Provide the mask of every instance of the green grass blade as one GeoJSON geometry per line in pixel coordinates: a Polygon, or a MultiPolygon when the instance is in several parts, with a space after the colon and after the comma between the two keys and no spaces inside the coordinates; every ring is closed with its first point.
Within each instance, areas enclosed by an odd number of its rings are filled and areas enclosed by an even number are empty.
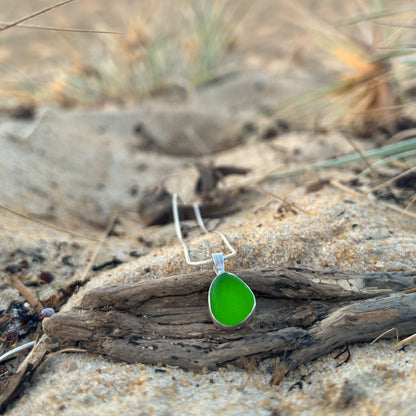
{"type": "MultiPolygon", "coordinates": [[[[416,155],[416,148],[415,150],[411,150],[393,155],[376,162],[372,165],[372,169],[376,169],[384,165],[396,160],[403,159],[416,155]]],[[[368,168],[364,170],[358,175],[361,177],[368,175],[371,171],[372,170],[368,168]]]]}
{"type": "Polygon", "coordinates": [[[337,158],[329,159],[325,161],[315,163],[306,167],[282,172],[273,172],[260,178],[254,178],[238,186],[253,186],[262,183],[301,175],[310,171],[319,171],[324,169],[337,168],[345,166],[351,163],[357,162],[363,159],[370,159],[382,157],[386,157],[406,153],[410,151],[416,151],[416,137],[394,144],[385,146],[367,151],[360,154],[356,153],[337,158]]]}

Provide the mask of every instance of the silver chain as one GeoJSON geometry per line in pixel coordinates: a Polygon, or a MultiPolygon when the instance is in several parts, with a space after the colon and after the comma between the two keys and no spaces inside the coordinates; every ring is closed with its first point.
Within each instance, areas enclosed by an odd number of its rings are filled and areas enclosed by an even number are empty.
{"type": "Polygon", "coordinates": [[[195,261],[191,260],[188,248],[183,238],[179,216],[178,207],[178,195],[173,193],[172,202],[173,216],[176,234],[179,241],[182,244],[186,261],[190,265],[202,265],[212,263],[214,263],[214,268],[217,273],[220,273],[224,271],[224,260],[234,257],[236,255],[236,251],[224,234],[218,231],[209,231],[206,227],[203,221],[198,204],[194,202],[193,208],[197,222],[202,231],[206,233],[214,233],[220,236],[226,246],[231,252],[225,255],[218,253],[213,254],[211,258],[205,260],[195,261]]]}

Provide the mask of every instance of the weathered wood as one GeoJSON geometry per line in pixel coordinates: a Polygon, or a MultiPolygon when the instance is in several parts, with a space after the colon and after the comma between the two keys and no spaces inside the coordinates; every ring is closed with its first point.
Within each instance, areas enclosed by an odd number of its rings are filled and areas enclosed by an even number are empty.
{"type": "Polygon", "coordinates": [[[91,352],[98,353],[129,362],[162,363],[188,368],[215,367],[220,364],[244,356],[266,357],[284,353],[287,367],[291,370],[344,344],[369,341],[387,329],[395,326],[403,337],[416,331],[416,293],[396,293],[416,286],[416,272],[399,272],[359,274],[332,271],[324,272],[296,269],[280,269],[264,268],[236,272],[253,290],[257,298],[257,309],[254,318],[238,330],[230,331],[218,328],[211,323],[207,303],[207,292],[214,273],[206,272],[172,277],[155,280],[143,280],[135,284],[123,284],[97,288],[85,294],[78,307],[66,312],[62,312],[44,320],[43,325],[51,349],[74,345],[81,346],[91,352]]]}
{"type": "Polygon", "coordinates": [[[19,366],[16,372],[0,382],[0,415],[4,412],[8,403],[9,403],[22,392],[25,384],[31,377],[47,353],[47,350],[44,343],[44,339],[37,343],[34,349],[19,366]]]}
{"type": "MultiPolygon", "coordinates": [[[[358,342],[366,342],[374,339],[388,329],[396,328],[401,336],[416,333],[416,293],[402,294],[398,293],[386,297],[369,299],[357,302],[334,311],[321,321],[309,329],[307,335],[300,340],[295,349],[287,361],[288,370],[292,370],[302,363],[312,360],[331,351],[347,342],[350,344],[358,342]]],[[[395,337],[395,331],[390,336],[395,337]]]]}

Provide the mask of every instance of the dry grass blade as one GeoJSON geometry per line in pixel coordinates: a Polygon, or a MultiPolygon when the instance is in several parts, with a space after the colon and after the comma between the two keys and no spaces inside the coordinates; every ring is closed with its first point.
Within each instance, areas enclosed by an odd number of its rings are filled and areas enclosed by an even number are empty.
{"type": "Polygon", "coordinates": [[[389,46],[379,46],[374,49],[398,51],[396,53],[401,54],[399,55],[404,55],[406,50],[408,54],[413,54],[416,47],[416,44],[397,44],[399,45],[389,46]]]}
{"type": "MultiPolygon", "coordinates": [[[[406,216],[410,217],[411,218],[416,218],[416,214],[415,214],[411,212],[407,211],[407,207],[403,209],[395,205],[382,201],[378,201],[376,205],[382,205],[387,208],[406,216]]],[[[330,180],[330,184],[336,188],[349,193],[356,196],[360,195],[361,194],[352,189],[333,180],[330,180]]]]}
{"type": "Polygon", "coordinates": [[[295,205],[294,205],[288,201],[286,199],[279,196],[262,188],[258,188],[261,190],[272,197],[280,201],[285,205],[286,205],[295,211],[299,210],[300,211],[307,215],[310,215],[310,212],[307,211],[295,205]]]}
{"type": "Polygon", "coordinates": [[[377,172],[375,171],[373,167],[364,155],[363,152],[348,135],[345,135],[345,138],[348,142],[360,156],[362,160],[367,167],[372,173],[376,175],[377,172]]]}
{"type": "Polygon", "coordinates": [[[351,25],[365,21],[371,21],[377,19],[388,17],[396,15],[400,13],[404,13],[416,10],[416,7],[408,7],[406,8],[401,8],[381,10],[375,12],[369,13],[364,14],[338,22],[336,26],[346,26],[351,25]]]}
{"type": "Polygon", "coordinates": [[[416,333],[404,339],[396,344],[393,348],[394,350],[398,350],[402,348],[407,344],[415,340],[416,340],[416,333]]]}
{"type": "MultiPolygon", "coordinates": [[[[384,165],[396,160],[403,159],[403,160],[409,157],[415,156],[416,154],[416,149],[412,150],[411,150],[393,155],[376,162],[371,167],[375,170],[379,168],[384,165]]],[[[372,171],[368,168],[364,170],[357,176],[362,177],[363,177],[367,175],[372,171]]]]}
{"type": "MultiPolygon", "coordinates": [[[[99,38],[89,44],[75,45],[74,40],[68,37],[69,46],[77,52],[73,56],[71,67],[59,74],[46,86],[39,88],[34,87],[38,101],[54,101],[64,107],[70,107],[80,103],[88,105],[103,104],[107,102],[128,102],[135,101],[139,98],[169,93],[187,94],[192,87],[223,74],[222,66],[225,57],[233,47],[236,35],[235,30],[245,11],[247,2],[239,2],[235,3],[230,0],[220,0],[209,2],[205,0],[190,0],[183,3],[183,7],[162,2],[149,2],[152,6],[141,11],[135,16],[129,16],[122,34],[116,37],[108,36],[99,38]],[[167,15],[171,21],[166,22],[167,15]]],[[[22,90],[21,84],[14,87],[17,92],[22,90]]]]}
{"type": "Polygon", "coordinates": [[[48,355],[40,362],[33,375],[33,379],[35,379],[40,372],[48,361],[58,355],[64,353],[83,353],[87,352],[86,350],[79,348],[64,348],[48,355]]]}
{"type": "Polygon", "coordinates": [[[65,353],[85,353],[88,351],[80,348],[64,348],[48,355],[45,358],[39,365],[34,374],[33,376],[34,380],[38,374],[39,374],[41,370],[49,360],[60,354],[65,353]]]}
{"type": "Polygon", "coordinates": [[[118,213],[115,213],[111,218],[107,226],[98,242],[93,254],[90,259],[81,277],[81,281],[84,281],[86,278],[91,269],[94,262],[105,240],[112,228],[117,218],[118,213]]]}
{"type": "Polygon", "coordinates": [[[387,144],[391,144],[396,143],[409,138],[412,137],[416,136],[416,128],[412,128],[404,130],[403,130],[399,132],[394,135],[388,140],[387,144]]]}
{"type": "MultiPolygon", "coordinates": [[[[406,107],[406,104],[398,104],[396,105],[388,106],[381,108],[377,110],[376,109],[372,110],[371,111],[371,112],[375,112],[377,111],[382,112],[388,110],[395,110],[402,109],[406,107]]],[[[358,115],[366,113],[364,112],[366,111],[358,112],[353,111],[353,114],[358,115]]]]}
{"type": "Polygon", "coordinates": [[[286,366],[282,365],[281,361],[279,357],[277,357],[275,363],[273,372],[270,381],[270,385],[278,385],[281,383],[288,371],[286,366]]]}
{"type": "Polygon", "coordinates": [[[371,22],[373,23],[382,26],[391,27],[395,27],[403,29],[404,28],[408,28],[415,29],[416,27],[416,25],[406,24],[400,24],[381,22],[371,22]]]}
{"type": "MultiPolygon", "coordinates": [[[[90,29],[72,28],[56,27],[51,26],[29,25],[17,24],[19,25],[15,25],[20,28],[31,29],[51,31],[70,32],[82,33],[103,34],[115,34],[119,35],[123,33],[122,32],[112,31],[96,30],[90,29]]],[[[9,26],[11,24],[2,22],[0,26],[4,27],[9,26]]]]}
{"type": "Polygon", "coordinates": [[[405,210],[411,209],[409,208],[415,203],[416,199],[416,195],[414,195],[409,203],[405,208],[405,210]]]}
{"type": "Polygon", "coordinates": [[[416,138],[412,138],[405,141],[390,145],[386,145],[380,148],[367,151],[361,154],[353,154],[314,163],[314,164],[301,167],[292,170],[280,172],[273,171],[261,177],[250,178],[230,187],[232,190],[242,186],[253,186],[270,181],[278,180],[301,175],[311,171],[319,171],[324,169],[337,168],[348,165],[354,162],[360,161],[363,157],[367,159],[403,154],[405,152],[416,150],[416,138]]]}
{"type": "Polygon", "coordinates": [[[0,204],[0,208],[13,214],[21,217],[26,219],[30,221],[55,230],[74,236],[93,241],[97,241],[97,238],[86,235],[62,228],[54,225],[31,217],[27,215],[10,208],[0,204]]]}
{"type": "Polygon", "coordinates": [[[66,0],[48,7],[31,14],[20,19],[14,22],[7,24],[7,25],[0,28],[0,31],[3,31],[19,25],[20,24],[28,20],[45,13],[53,9],[57,8],[75,1],[76,0],[66,0]]]}
{"type": "MultiPolygon", "coordinates": [[[[331,125],[348,126],[358,135],[364,137],[370,137],[375,128],[383,126],[387,127],[391,126],[400,114],[402,101],[402,97],[398,92],[394,82],[401,76],[393,59],[411,52],[401,49],[388,52],[380,52],[378,46],[382,46],[393,37],[397,39],[399,30],[389,36],[380,32],[378,27],[368,24],[367,36],[358,37],[340,29],[340,25],[334,25],[315,15],[314,11],[295,1],[286,3],[291,11],[287,19],[303,30],[308,37],[326,53],[332,56],[334,62],[343,67],[341,82],[335,83],[326,90],[322,89],[318,97],[309,98],[309,102],[317,98],[321,99],[320,105],[324,105],[325,101],[336,105],[325,111],[325,122],[331,125]]],[[[377,18],[397,14],[398,10],[377,10],[376,12],[350,20],[346,24],[354,24],[370,18],[377,18]]],[[[293,109],[299,111],[300,104],[293,109]]]]}
{"type": "MultiPolygon", "coordinates": [[[[333,91],[331,95],[335,100],[340,97],[350,97],[350,101],[347,105],[343,119],[344,124],[351,125],[360,136],[370,136],[373,129],[379,125],[383,125],[391,123],[398,116],[398,112],[390,109],[394,107],[397,108],[398,102],[391,82],[390,67],[385,59],[375,59],[360,67],[358,62],[354,64],[354,57],[351,56],[351,61],[349,65],[354,70],[353,74],[346,76],[345,84],[333,91]]],[[[348,62],[345,57],[344,62],[348,62]]]]}
{"type": "Polygon", "coordinates": [[[382,205],[390,209],[408,217],[416,219],[416,214],[408,211],[397,206],[393,204],[388,203],[383,201],[382,205]]]}
{"type": "Polygon", "coordinates": [[[412,172],[416,171],[416,167],[413,167],[400,174],[395,176],[387,181],[386,181],[371,189],[367,192],[367,194],[371,193],[383,187],[387,186],[392,183],[401,178],[406,176],[412,172]]]}
{"type": "Polygon", "coordinates": [[[398,328],[390,328],[390,329],[386,331],[381,334],[370,343],[370,345],[372,345],[385,335],[393,331],[396,331],[396,339],[397,341],[399,337],[399,333],[397,329],[398,328]]]}

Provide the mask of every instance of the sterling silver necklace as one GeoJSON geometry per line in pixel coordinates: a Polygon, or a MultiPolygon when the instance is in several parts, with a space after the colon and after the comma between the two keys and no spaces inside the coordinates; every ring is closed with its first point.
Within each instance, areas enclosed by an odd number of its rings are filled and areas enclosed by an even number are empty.
{"type": "MultiPolygon", "coordinates": [[[[189,249],[183,238],[180,222],[178,208],[178,195],[174,194],[172,200],[173,215],[176,234],[178,239],[182,245],[186,261],[189,265],[198,266],[213,263],[214,270],[216,274],[209,288],[208,295],[208,305],[211,317],[214,324],[222,328],[235,329],[239,327],[253,315],[256,307],[256,298],[249,286],[240,278],[236,275],[225,271],[225,260],[235,256],[236,251],[224,234],[218,231],[212,231],[220,237],[229,251],[229,254],[219,253],[212,253],[211,258],[195,261],[191,259],[189,249]]],[[[203,221],[198,204],[194,203],[193,208],[198,225],[204,233],[211,233],[206,227],[203,221]]]]}

